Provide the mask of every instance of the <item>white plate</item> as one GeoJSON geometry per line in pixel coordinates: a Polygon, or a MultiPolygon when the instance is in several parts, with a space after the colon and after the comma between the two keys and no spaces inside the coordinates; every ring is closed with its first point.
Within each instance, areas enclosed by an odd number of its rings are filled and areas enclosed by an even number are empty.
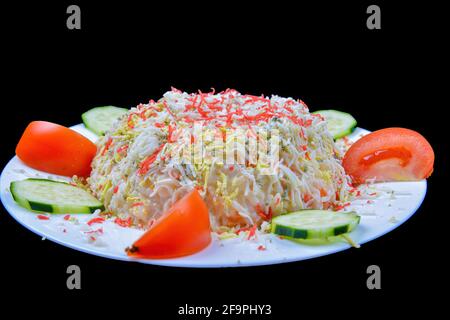
{"type": "MultiPolygon", "coordinates": [[[[14,201],[9,191],[9,185],[11,181],[24,179],[28,177],[37,175],[41,177],[67,180],[67,178],[55,176],[34,170],[24,165],[18,158],[13,157],[2,172],[0,184],[1,188],[1,199],[5,207],[12,217],[25,227],[39,235],[62,245],[84,252],[103,257],[120,260],[133,261],[149,264],[184,267],[228,267],[264,265],[303,260],[330,254],[350,248],[349,244],[342,242],[332,243],[324,245],[308,245],[295,243],[288,240],[283,240],[273,235],[265,235],[254,240],[244,241],[237,239],[220,240],[214,239],[213,243],[206,249],[196,254],[182,258],[158,260],[135,259],[129,258],[123,250],[142,234],[142,231],[130,228],[123,228],[110,221],[89,226],[85,223],[93,216],[80,214],[72,214],[79,222],[65,221],[63,215],[52,215],[49,220],[40,220],[35,213],[29,211],[17,205],[14,201]],[[92,232],[101,227],[103,231],[102,236],[92,232]],[[260,245],[265,246],[266,250],[257,250],[260,245]],[[95,236],[96,240],[92,241],[91,236],[95,236]]],[[[394,229],[411,217],[421,204],[425,196],[427,185],[425,180],[416,182],[379,183],[373,186],[378,190],[378,196],[367,204],[367,199],[354,201],[346,210],[356,210],[362,217],[360,226],[349,235],[356,243],[363,244],[387,233],[394,229]]],[[[72,128],[94,141],[97,137],[80,124],[72,128]]],[[[354,141],[369,131],[359,128],[349,138],[354,141]]],[[[365,250],[363,245],[362,248],[353,250],[365,250]]]]}

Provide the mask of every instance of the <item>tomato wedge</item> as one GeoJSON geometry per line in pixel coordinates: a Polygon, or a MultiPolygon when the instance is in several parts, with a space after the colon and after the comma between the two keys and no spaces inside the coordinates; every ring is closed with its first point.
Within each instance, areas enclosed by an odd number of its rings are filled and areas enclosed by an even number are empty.
{"type": "Polygon", "coordinates": [[[180,257],[195,253],[207,247],[211,243],[210,221],[207,207],[203,200],[196,189],[195,189],[175,203],[163,216],[154,223],[146,233],[133,244],[131,248],[127,248],[127,252],[129,256],[141,258],[160,259],[180,257]]]}
{"type": "Polygon", "coordinates": [[[343,166],[346,171],[352,178],[354,182],[358,184],[366,182],[369,178],[379,182],[384,181],[411,181],[423,179],[429,177],[433,171],[434,159],[434,153],[432,147],[424,137],[417,132],[409,129],[401,128],[386,128],[369,134],[356,141],[349,149],[345,155],[343,161],[343,166]]]}
{"type": "Polygon", "coordinates": [[[33,121],[26,128],[16,148],[16,155],[27,165],[35,169],[58,175],[69,176],[77,175],[83,177],[89,176],[91,169],[91,162],[96,153],[96,145],[80,134],[70,129],[60,125],[49,122],[41,121],[33,121]]]}

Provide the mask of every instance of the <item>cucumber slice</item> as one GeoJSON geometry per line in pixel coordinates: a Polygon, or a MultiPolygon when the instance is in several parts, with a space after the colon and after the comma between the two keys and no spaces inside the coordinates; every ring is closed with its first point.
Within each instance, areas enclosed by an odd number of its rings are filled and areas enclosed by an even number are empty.
{"type": "Polygon", "coordinates": [[[26,180],[10,182],[10,190],[15,201],[21,206],[27,209],[40,212],[59,213],[93,213],[96,209],[104,210],[103,204],[85,190],[67,183],[43,179],[35,179],[31,178],[26,180]]]}
{"type": "Polygon", "coordinates": [[[360,221],[360,216],[353,212],[337,212],[322,210],[304,210],[300,211],[278,216],[272,220],[272,233],[294,239],[325,239],[329,237],[335,236],[349,232],[356,228],[360,221]]]}
{"type": "Polygon", "coordinates": [[[92,131],[98,135],[104,135],[108,129],[110,129],[114,122],[122,116],[128,112],[128,109],[111,106],[103,106],[94,108],[82,114],[82,119],[84,124],[88,129],[92,131]]]}
{"type": "Polygon", "coordinates": [[[353,116],[348,113],[343,112],[334,110],[321,110],[312,113],[319,114],[323,116],[327,122],[327,126],[329,131],[335,140],[343,137],[352,133],[355,128],[357,124],[356,120],[353,116]]]}

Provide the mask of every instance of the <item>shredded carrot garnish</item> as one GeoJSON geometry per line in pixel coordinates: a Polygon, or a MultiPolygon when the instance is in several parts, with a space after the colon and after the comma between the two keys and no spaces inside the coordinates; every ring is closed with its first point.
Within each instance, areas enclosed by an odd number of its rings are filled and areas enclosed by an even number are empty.
{"type": "Polygon", "coordinates": [[[106,154],[106,153],[109,149],[113,142],[112,138],[109,138],[107,142],[106,142],[101,154],[102,156],[106,154]]]}
{"type": "Polygon", "coordinates": [[[169,124],[168,129],[168,143],[172,143],[176,141],[173,136],[174,128],[174,127],[169,124]]]}
{"type": "Polygon", "coordinates": [[[120,153],[124,151],[128,151],[127,150],[129,146],[127,145],[123,145],[125,146],[122,146],[117,149],[117,153],[120,153]]]}
{"type": "Polygon", "coordinates": [[[195,190],[196,189],[199,191],[204,191],[204,187],[200,185],[195,186],[195,190]]]}
{"type": "Polygon", "coordinates": [[[97,217],[95,218],[94,218],[88,221],[87,223],[90,227],[93,224],[99,223],[103,223],[105,220],[105,219],[101,217],[97,217]]]}
{"type": "Polygon", "coordinates": [[[144,202],[138,202],[134,203],[130,206],[133,208],[133,207],[142,206],[144,205],[144,202]]]}
{"type": "Polygon", "coordinates": [[[305,137],[306,139],[305,134],[302,128],[301,127],[300,132],[299,134],[302,139],[305,139],[305,137]]]}
{"type": "Polygon", "coordinates": [[[133,118],[135,115],[134,113],[130,113],[127,120],[127,124],[129,128],[133,129],[134,127],[133,118]]]}
{"type": "Polygon", "coordinates": [[[266,221],[270,221],[272,218],[273,212],[272,214],[272,209],[273,208],[269,207],[266,214],[265,210],[262,207],[262,206],[258,204],[255,209],[257,214],[264,220],[266,221]]]}
{"type": "Polygon", "coordinates": [[[335,212],[336,211],[339,211],[350,205],[350,203],[346,203],[342,205],[338,205],[334,207],[335,212]]]}
{"type": "Polygon", "coordinates": [[[95,233],[102,234],[104,233],[103,228],[98,228],[100,229],[92,230],[84,232],[86,234],[91,234],[95,233]]]}
{"type": "Polygon", "coordinates": [[[141,175],[145,175],[143,174],[147,173],[150,168],[151,164],[155,161],[158,155],[165,145],[166,144],[163,144],[157,148],[154,152],[143,161],[140,163],[138,173],[141,175]]]}
{"type": "Polygon", "coordinates": [[[122,227],[130,227],[132,223],[131,217],[129,217],[126,219],[122,219],[118,217],[116,217],[114,221],[117,224],[122,227]]]}
{"type": "Polygon", "coordinates": [[[257,225],[254,225],[254,226],[250,228],[249,233],[247,239],[248,240],[250,240],[253,236],[254,238],[256,233],[257,227],[257,225]]]}
{"type": "Polygon", "coordinates": [[[306,203],[309,202],[313,197],[309,194],[307,193],[302,196],[304,197],[302,197],[304,202],[306,203]]]}
{"type": "Polygon", "coordinates": [[[168,105],[166,101],[163,101],[163,104],[167,111],[172,117],[176,119],[177,118],[168,105]]]}
{"type": "Polygon", "coordinates": [[[305,152],[305,158],[310,161],[311,159],[309,152],[305,152]]]}

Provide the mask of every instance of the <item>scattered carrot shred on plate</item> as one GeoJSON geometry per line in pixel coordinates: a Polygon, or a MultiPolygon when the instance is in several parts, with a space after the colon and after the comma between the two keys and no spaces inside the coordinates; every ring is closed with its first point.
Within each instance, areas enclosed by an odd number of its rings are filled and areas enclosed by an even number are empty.
{"type": "Polygon", "coordinates": [[[88,234],[98,234],[100,235],[104,233],[102,226],[101,228],[99,228],[95,230],[86,231],[83,233],[88,234]]]}
{"type": "Polygon", "coordinates": [[[270,221],[272,218],[273,212],[272,214],[272,209],[273,208],[269,207],[266,214],[265,210],[260,206],[262,205],[257,205],[255,209],[256,209],[256,212],[262,219],[266,221],[270,221]]]}
{"type": "Polygon", "coordinates": [[[247,240],[250,240],[251,238],[256,236],[257,225],[254,225],[254,226],[250,228],[248,238],[247,236],[247,240]]]}
{"type": "Polygon", "coordinates": [[[247,240],[250,240],[251,238],[256,236],[257,225],[255,225],[251,227],[247,227],[241,228],[235,231],[235,232],[238,236],[241,232],[248,232],[247,240]]]}
{"type": "Polygon", "coordinates": [[[105,219],[101,217],[97,217],[95,218],[94,218],[88,221],[87,223],[90,227],[93,224],[98,223],[102,223],[106,220],[105,219]]]}

